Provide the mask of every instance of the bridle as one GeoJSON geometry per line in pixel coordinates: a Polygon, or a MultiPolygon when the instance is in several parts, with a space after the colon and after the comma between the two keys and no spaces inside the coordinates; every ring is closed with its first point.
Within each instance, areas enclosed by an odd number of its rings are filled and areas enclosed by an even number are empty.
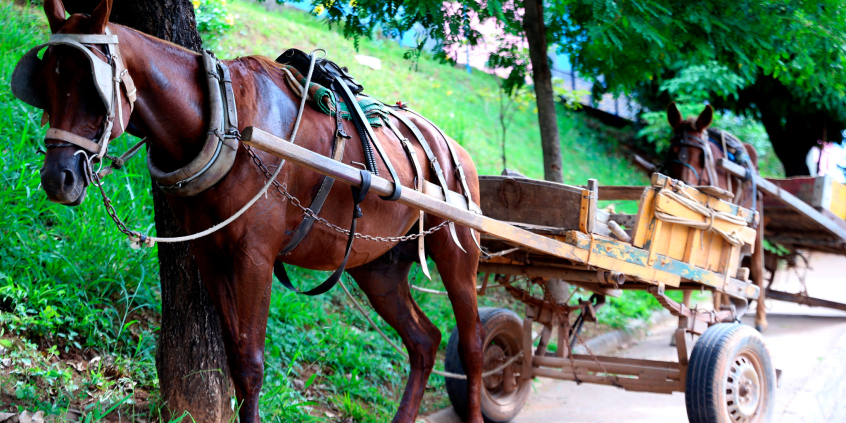
{"type": "MultiPolygon", "coordinates": [[[[667,173],[672,164],[681,164],[692,171],[697,180],[696,185],[709,185],[716,186],[718,180],[717,178],[716,161],[713,156],[710,144],[715,144],[728,159],[730,153],[725,144],[725,137],[722,145],[708,137],[696,136],[685,131],[681,134],[675,135],[671,140],[671,148],[680,147],[678,158],[672,158],[668,155],[667,159],[659,169],[660,173],[667,173]],[[697,148],[702,150],[704,155],[703,166],[709,179],[703,184],[703,177],[688,161],[689,157],[688,148],[697,148]]],[[[738,159],[731,159],[747,169],[746,176],[741,179],[743,183],[751,182],[752,190],[752,209],[757,210],[757,188],[756,181],[753,176],[756,172],[747,156],[738,151],[738,159]]],[[[740,197],[735,197],[735,201],[739,201],[740,197]]]]}
{"type": "MultiPolygon", "coordinates": [[[[47,42],[32,49],[23,56],[13,72],[11,88],[14,95],[28,104],[46,111],[47,101],[42,92],[37,89],[39,82],[35,80],[35,70],[42,64],[37,54],[46,47],[61,45],[72,47],[83,53],[88,59],[97,92],[105,107],[106,111],[99,138],[89,139],[59,128],[48,128],[45,138],[64,142],[56,144],[46,144],[47,149],[70,147],[75,146],[81,148],[87,158],[88,165],[105,157],[112,137],[112,130],[116,117],[120,130],[116,137],[125,131],[121,90],[123,88],[132,113],[136,99],[136,88],[121,55],[117,35],[112,34],[107,27],[104,34],[52,34],[47,42]],[[93,47],[102,46],[105,53],[93,47]]],[[[137,146],[132,149],[137,151],[137,146]]]]}
{"type": "Polygon", "coordinates": [[[688,148],[697,148],[702,150],[704,155],[704,167],[708,177],[707,183],[711,185],[715,184],[718,180],[716,174],[716,164],[710,146],[710,142],[702,137],[693,135],[686,131],[681,134],[675,135],[671,140],[671,149],[675,147],[680,147],[678,158],[671,158],[668,156],[666,161],[661,167],[661,172],[667,172],[672,164],[680,164],[686,167],[692,171],[697,180],[696,185],[703,185],[703,176],[692,165],[688,163],[689,155],[688,148]]]}

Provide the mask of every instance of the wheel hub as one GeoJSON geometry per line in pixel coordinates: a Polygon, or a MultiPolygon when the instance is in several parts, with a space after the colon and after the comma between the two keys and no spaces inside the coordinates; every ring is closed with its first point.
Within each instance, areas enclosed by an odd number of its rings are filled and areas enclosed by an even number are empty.
{"type": "Polygon", "coordinates": [[[741,355],[736,358],[731,364],[726,381],[726,393],[727,409],[732,420],[736,422],[749,422],[756,416],[761,400],[761,382],[757,371],[754,364],[748,357],[741,355]]]}
{"type": "MultiPolygon", "coordinates": [[[[484,357],[484,363],[483,367],[485,372],[495,369],[506,362],[506,354],[500,346],[496,345],[491,345],[485,350],[484,357]]],[[[483,382],[488,389],[492,389],[501,385],[503,381],[503,374],[501,373],[496,373],[484,378],[483,382]]]]}

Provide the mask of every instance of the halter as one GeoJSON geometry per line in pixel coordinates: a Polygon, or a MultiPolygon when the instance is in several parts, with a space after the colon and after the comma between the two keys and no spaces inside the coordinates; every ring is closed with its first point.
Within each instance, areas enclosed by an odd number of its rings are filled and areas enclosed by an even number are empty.
{"type": "Polygon", "coordinates": [[[45,138],[59,140],[65,142],[49,148],[57,148],[75,146],[80,147],[92,159],[102,159],[107,153],[116,114],[120,130],[119,136],[125,131],[122,105],[121,84],[124,90],[132,113],[136,97],[136,89],[133,81],[126,68],[120,53],[118,38],[106,28],[105,34],[52,34],[48,42],[35,47],[25,54],[18,63],[13,73],[11,86],[12,92],[17,98],[39,109],[46,110],[47,100],[39,88],[42,84],[36,77],[35,70],[44,64],[37,54],[46,47],[60,45],[72,47],[84,53],[91,67],[91,72],[97,92],[107,111],[99,138],[89,139],[58,128],[49,128],[45,138]],[[94,52],[93,45],[102,45],[105,50],[105,62],[94,52]]]}
{"type": "MultiPolygon", "coordinates": [[[[748,157],[741,148],[736,148],[734,154],[730,152],[725,143],[721,144],[711,137],[705,138],[697,136],[685,132],[675,136],[671,140],[671,147],[680,146],[679,159],[669,159],[664,163],[662,171],[666,171],[671,163],[677,163],[689,168],[697,179],[697,185],[702,185],[702,177],[693,166],[686,162],[687,158],[687,153],[686,149],[689,147],[701,149],[705,155],[704,166],[709,178],[708,185],[716,186],[718,180],[716,176],[716,164],[709,144],[714,143],[729,160],[747,168],[746,176],[740,180],[745,183],[751,181],[752,189],[752,209],[757,210],[757,187],[755,179],[752,177],[756,172],[751,162],[748,157]]],[[[734,199],[739,201],[739,197],[734,199]]],[[[729,183],[731,178],[729,175],[729,183]]]]}
{"type": "Polygon", "coordinates": [[[670,163],[676,163],[681,164],[693,171],[694,175],[697,179],[697,185],[702,185],[702,176],[697,172],[695,168],[686,161],[688,156],[687,151],[687,147],[697,148],[701,149],[705,155],[704,166],[709,179],[708,183],[712,185],[718,180],[716,176],[716,165],[709,145],[709,141],[701,137],[692,135],[686,132],[673,137],[671,141],[671,147],[680,146],[679,159],[668,159],[663,166],[668,169],[670,163]]]}

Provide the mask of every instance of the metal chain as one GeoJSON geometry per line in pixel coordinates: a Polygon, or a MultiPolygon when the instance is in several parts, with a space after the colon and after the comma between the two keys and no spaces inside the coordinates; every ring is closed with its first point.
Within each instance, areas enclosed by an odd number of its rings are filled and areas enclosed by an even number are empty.
{"type": "MultiPolygon", "coordinates": [[[[273,184],[277,191],[291,202],[295,206],[300,209],[307,215],[324,225],[342,234],[349,236],[349,230],[329,222],[325,219],[319,216],[311,209],[302,205],[299,199],[288,192],[286,184],[281,184],[277,181],[273,179],[273,184]]],[[[422,236],[431,235],[446,226],[451,221],[445,220],[444,222],[426,231],[419,233],[396,237],[381,237],[355,233],[355,238],[382,242],[390,242],[394,243],[417,239],[422,236]]],[[[270,179],[272,174],[264,163],[255,153],[250,146],[243,144],[253,161],[262,172],[266,179],[270,179]]]]}
{"type": "Polygon", "coordinates": [[[130,230],[127,226],[119,217],[116,210],[112,204],[112,200],[107,195],[103,187],[103,183],[100,178],[97,172],[94,172],[91,168],[90,162],[86,162],[85,169],[89,174],[89,178],[91,178],[100,191],[107,214],[111,217],[120,232],[128,236],[139,236],[140,234],[134,231],[130,230]]]}

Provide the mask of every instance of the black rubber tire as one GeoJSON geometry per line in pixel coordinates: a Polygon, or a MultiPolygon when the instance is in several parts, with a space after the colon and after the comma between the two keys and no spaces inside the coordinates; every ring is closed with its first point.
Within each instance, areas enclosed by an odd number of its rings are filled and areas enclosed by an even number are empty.
{"type": "Polygon", "coordinates": [[[768,423],[772,420],[775,402],[776,376],[769,352],[760,333],[749,326],[738,324],[719,324],[711,327],[706,331],[694,346],[691,356],[686,378],[685,394],[687,412],[690,423],[768,423]],[[741,391],[737,386],[742,381],[754,389],[745,388],[741,391]],[[738,401],[736,401],[740,392],[751,392],[738,401]]]}
{"type": "MultiPolygon", "coordinates": [[[[531,379],[517,386],[515,391],[505,398],[496,396],[496,392],[489,392],[483,382],[482,386],[481,408],[484,421],[488,423],[506,423],[511,421],[519,414],[526,402],[531,391],[531,379]]],[[[516,345],[517,349],[521,348],[523,335],[522,320],[519,316],[510,310],[495,308],[479,308],[481,322],[486,332],[485,344],[485,350],[492,345],[494,338],[516,345]]],[[[455,410],[462,420],[466,420],[468,411],[467,384],[466,380],[450,378],[446,378],[445,384],[448,395],[455,410]]],[[[452,373],[465,374],[458,354],[458,331],[454,329],[448,343],[445,359],[445,370],[452,373]]]]}

